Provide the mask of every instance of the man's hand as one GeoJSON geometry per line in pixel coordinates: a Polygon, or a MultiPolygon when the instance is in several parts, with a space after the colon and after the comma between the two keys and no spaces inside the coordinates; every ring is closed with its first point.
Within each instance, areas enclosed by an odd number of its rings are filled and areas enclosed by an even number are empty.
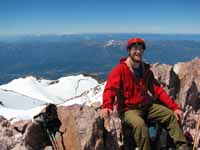
{"type": "Polygon", "coordinates": [[[104,120],[104,128],[109,132],[111,132],[112,128],[111,124],[110,123],[111,116],[112,110],[108,108],[104,108],[103,110],[102,108],[101,115],[101,116],[104,120]]]}
{"type": "Polygon", "coordinates": [[[176,119],[180,122],[183,118],[183,111],[179,109],[178,109],[174,111],[176,119]]]}
{"type": "Polygon", "coordinates": [[[112,112],[112,110],[108,108],[103,108],[105,109],[102,109],[101,113],[101,117],[105,119],[110,117],[110,115],[112,112]]]}

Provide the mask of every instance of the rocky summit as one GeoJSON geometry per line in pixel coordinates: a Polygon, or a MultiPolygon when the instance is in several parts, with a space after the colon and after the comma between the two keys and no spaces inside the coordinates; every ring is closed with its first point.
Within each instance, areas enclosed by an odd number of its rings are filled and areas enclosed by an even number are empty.
{"type": "MultiPolygon", "coordinates": [[[[106,120],[102,119],[100,114],[101,110],[100,104],[91,105],[91,107],[84,105],[75,104],[70,106],[61,106],[57,107],[57,116],[61,124],[55,134],[55,139],[54,139],[59,150],[117,150],[128,149],[128,146],[135,144],[127,141],[128,133],[124,133],[124,129],[130,132],[129,128],[123,125],[116,112],[113,113],[110,119],[106,120]]],[[[190,143],[192,144],[195,134],[195,130],[199,114],[200,102],[200,58],[196,58],[189,62],[179,63],[174,65],[158,64],[153,64],[152,67],[154,74],[170,96],[176,100],[184,111],[184,118],[181,123],[181,125],[190,143]]],[[[11,120],[7,120],[2,116],[0,116],[0,150],[53,150],[52,142],[52,138],[49,138],[49,133],[41,122],[37,122],[33,120],[22,120],[15,122],[11,120]]],[[[44,109],[43,114],[47,113],[44,109]]],[[[200,143],[197,140],[197,145],[200,143]]]]}

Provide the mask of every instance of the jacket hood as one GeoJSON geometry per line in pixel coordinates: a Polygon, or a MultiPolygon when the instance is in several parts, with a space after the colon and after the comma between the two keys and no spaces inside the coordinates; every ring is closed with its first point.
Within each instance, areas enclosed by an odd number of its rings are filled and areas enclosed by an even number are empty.
{"type": "Polygon", "coordinates": [[[124,63],[126,61],[127,57],[123,57],[120,59],[120,63],[124,63]]]}

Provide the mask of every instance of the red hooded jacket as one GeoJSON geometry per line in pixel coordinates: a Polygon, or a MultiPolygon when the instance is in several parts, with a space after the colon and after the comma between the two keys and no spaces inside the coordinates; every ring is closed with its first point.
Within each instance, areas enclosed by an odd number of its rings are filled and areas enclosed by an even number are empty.
{"type": "Polygon", "coordinates": [[[108,108],[113,109],[113,107],[115,100],[115,96],[117,99],[117,106],[118,110],[126,111],[129,110],[135,106],[149,101],[150,97],[149,92],[157,99],[158,99],[171,109],[174,110],[179,109],[179,107],[176,102],[169,97],[161,86],[155,78],[153,73],[150,69],[150,65],[148,64],[143,63],[142,67],[143,73],[143,77],[141,78],[136,77],[133,72],[131,72],[129,68],[125,62],[126,58],[122,59],[121,60],[121,61],[110,73],[108,77],[107,81],[103,94],[103,108],[108,108]]]}

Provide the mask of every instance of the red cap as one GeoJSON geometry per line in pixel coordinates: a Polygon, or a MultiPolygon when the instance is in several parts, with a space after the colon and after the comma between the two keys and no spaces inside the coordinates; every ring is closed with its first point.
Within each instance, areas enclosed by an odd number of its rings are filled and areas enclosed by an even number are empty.
{"type": "Polygon", "coordinates": [[[143,39],[139,38],[132,38],[128,40],[127,44],[127,48],[132,45],[138,43],[142,44],[144,49],[146,48],[145,45],[145,43],[143,39]]]}

